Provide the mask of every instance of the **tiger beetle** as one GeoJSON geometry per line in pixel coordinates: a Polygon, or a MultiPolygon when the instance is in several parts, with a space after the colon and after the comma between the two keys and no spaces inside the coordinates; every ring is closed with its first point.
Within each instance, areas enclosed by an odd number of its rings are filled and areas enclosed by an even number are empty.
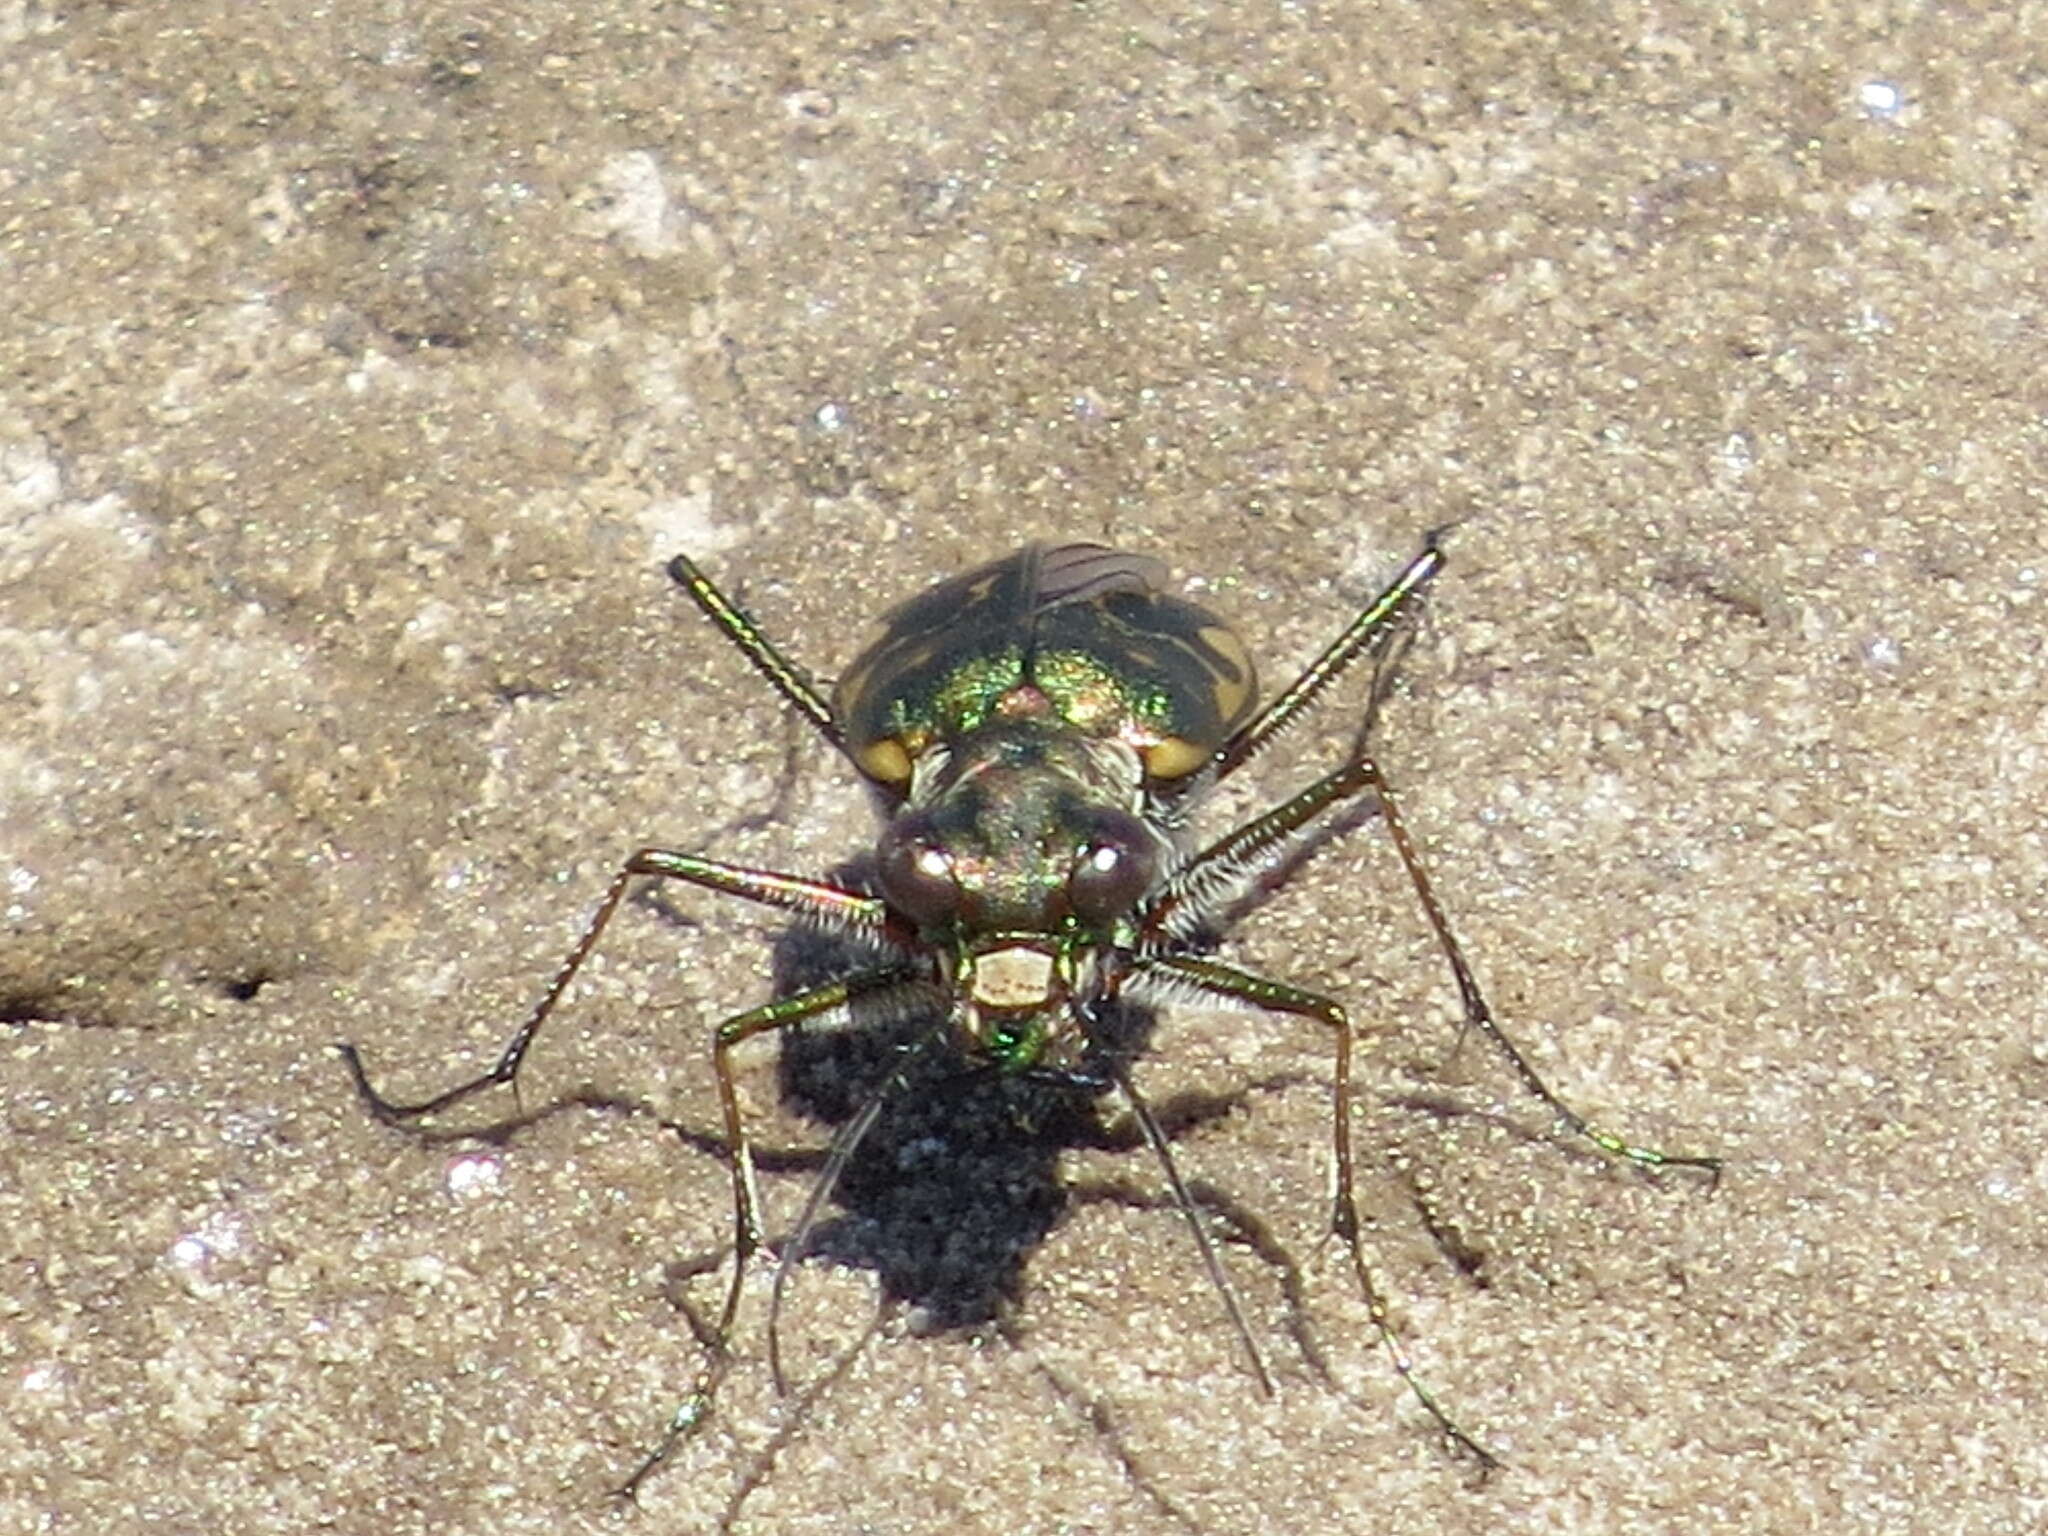
{"type": "MultiPolygon", "coordinates": [[[[883,999],[934,1017],[907,1054],[949,1049],[971,1069],[1119,1094],[1162,1171],[1261,1390],[1274,1383],[1161,1124],[1131,1078],[1131,1050],[1114,1045],[1107,1020],[1117,1005],[1204,1000],[1308,1020],[1327,1032],[1334,1053],[1331,1223],[1391,1364],[1444,1434],[1488,1468],[1495,1459],[1457,1424],[1414,1373],[1366,1261],[1356,1204],[1350,1120],[1353,1024],[1338,1000],[1213,958],[1215,936],[1236,905],[1279,863],[1304,851],[1299,834],[1346,803],[1375,805],[1453,976],[1467,1025],[1491,1042],[1526,1088],[1571,1132],[1632,1165],[1719,1171],[1719,1160],[1641,1147],[1586,1120],[1553,1092],[1493,1017],[1365,738],[1400,621],[1446,562],[1434,537],[1287,688],[1259,708],[1253,664],[1241,639],[1214,613],[1170,591],[1162,562],[1086,543],[1031,547],[935,585],[897,607],[828,695],[687,557],[676,556],[668,572],[740,653],[873,786],[886,810],[869,888],[750,868],[678,850],[644,846],[626,860],[544,993],[488,1072],[419,1103],[395,1104],[374,1090],[353,1046],[340,1047],[365,1103],[388,1122],[431,1116],[516,1077],[531,1046],[638,877],[661,876],[779,909],[858,942],[876,961],[728,1017],[712,1035],[712,1053],[731,1164],[735,1262],[701,1372],[659,1444],[618,1491],[628,1497],[707,1416],[728,1360],[748,1260],[764,1246],[761,1197],[734,1074],[734,1053],[748,1039],[883,999]],[[1373,698],[1347,759],[1280,803],[1198,849],[1186,836],[1193,806],[1250,762],[1362,656],[1374,660],[1373,698]]],[[[774,1382],[784,1388],[776,1321],[783,1280],[856,1148],[906,1078],[900,1067],[841,1125],[773,1275],[768,1344],[774,1382]]]]}

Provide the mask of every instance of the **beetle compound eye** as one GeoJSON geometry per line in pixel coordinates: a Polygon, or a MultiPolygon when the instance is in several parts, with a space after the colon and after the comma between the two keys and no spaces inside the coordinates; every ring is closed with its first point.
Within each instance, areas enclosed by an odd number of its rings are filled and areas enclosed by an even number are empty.
{"type": "Polygon", "coordinates": [[[922,927],[936,927],[949,923],[958,915],[962,894],[954,872],[952,856],[932,837],[930,828],[921,817],[910,817],[886,830],[878,849],[878,873],[883,895],[890,905],[922,927]]]}
{"type": "Polygon", "coordinates": [[[1106,812],[1075,863],[1068,877],[1068,896],[1075,914],[1092,921],[1107,919],[1134,907],[1153,885],[1156,863],[1153,840],[1136,818],[1106,812]]]}

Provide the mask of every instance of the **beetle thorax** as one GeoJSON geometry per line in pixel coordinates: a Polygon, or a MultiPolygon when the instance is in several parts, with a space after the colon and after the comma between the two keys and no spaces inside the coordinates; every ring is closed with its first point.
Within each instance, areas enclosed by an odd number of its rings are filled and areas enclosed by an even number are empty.
{"type": "Polygon", "coordinates": [[[1097,994],[1131,940],[1137,907],[1163,877],[1174,856],[1169,840],[1143,817],[1143,769],[1133,749],[1055,726],[1017,720],[988,728],[921,761],[909,802],[884,832],[877,856],[883,893],[949,960],[959,1024],[970,1048],[1010,1067],[1037,1065],[1076,1029],[1077,1010],[1097,994]]]}
{"type": "MultiPolygon", "coordinates": [[[[907,805],[883,836],[884,889],[888,889],[891,846],[913,846],[914,872],[953,887],[940,906],[941,925],[964,937],[1013,930],[1053,934],[1075,926],[1096,927],[1115,914],[1089,898],[1088,881],[1121,872],[1128,887],[1113,906],[1132,907],[1172,856],[1167,840],[1143,821],[1142,775],[1136,753],[1119,743],[1084,738],[1063,729],[1019,723],[987,728],[950,750],[927,754],[907,805]]],[[[924,918],[913,898],[909,915],[924,918]]]]}

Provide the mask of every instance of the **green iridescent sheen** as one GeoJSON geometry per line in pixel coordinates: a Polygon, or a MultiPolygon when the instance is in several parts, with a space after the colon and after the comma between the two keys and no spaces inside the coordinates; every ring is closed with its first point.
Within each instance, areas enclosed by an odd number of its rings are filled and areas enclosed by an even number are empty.
{"type": "Polygon", "coordinates": [[[1163,588],[1164,571],[1152,562],[1087,545],[1030,548],[939,584],[889,613],[879,635],[843,674],[831,705],[854,755],[879,777],[900,784],[910,764],[935,743],[959,743],[1000,718],[1031,719],[1134,745],[1179,743],[1170,772],[1187,773],[1242,726],[1254,706],[1256,682],[1245,648],[1213,614],[1163,588]],[[868,755],[878,744],[894,742],[901,751],[868,755]]]}
{"type": "Polygon", "coordinates": [[[1134,724],[1147,736],[1171,734],[1177,723],[1173,694],[1159,685],[1149,685],[1085,652],[1063,651],[1037,655],[1032,668],[1033,680],[1049,699],[1055,717],[1094,736],[1128,735],[1126,727],[1134,724]]]}
{"type": "Polygon", "coordinates": [[[995,653],[971,656],[937,678],[934,686],[921,690],[916,684],[927,679],[912,678],[888,703],[889,734],[899,737],[929,734],[948,739],[974,732],[992,720],[997,702],[1025,679],[1025,658],[1020,648],[1013,647],[995,653]]]}

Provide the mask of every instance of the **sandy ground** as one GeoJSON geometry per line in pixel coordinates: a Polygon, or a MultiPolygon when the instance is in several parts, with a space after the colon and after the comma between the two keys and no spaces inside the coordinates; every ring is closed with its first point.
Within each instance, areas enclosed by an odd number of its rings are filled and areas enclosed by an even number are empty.
{"type": "MultiPolygon", "coordinates": [[[[479,5],[0,4],[0,1528],[19,1532],[2037,1532],[2048,1519],[2048,1159],[2045,409],[2042,9],[1413,5],[479,5]],[[1484,1479],[1428,1428],[1321,1235],[1328,1166],[1328,1044],[1300,1024],[1188,1009],[1162,1017],[1141,1074],[1210,1204],[1279,1395],[1259,1397],[1153,1164],[1116,1129],[1048,1145],[982,1109],[889,1131],[780,1314],[799,1396],[770,1389],[758,1282],[719,1412],[626,1513],[607,1503],[700,1365],[686,1314],[716,1296],[729,1218],[707,1032],[768,993],[787,935],[765,914],[684,890],[631,904],[536,1051],[522,1101],[477,1104],[434,1139],[376,1123],[328,1047],[352,1039],[394,1094],[445,1088],[487,1062],[545,982],[624,853],[644,841],[821,873],[872,837],[866,798],[661,574],[686,549],[822,676],[844,665],[889,601],[1034,536],[1082,536],[1158,552],[1285,677],[1440,524],[1452,556],[1384,724],[1384,755],[1493,1001],[1560,1091],[1634,1137],[1729,1160],[1723,1182],[1635,1173],[1558,1133],[1478,1039],[1456,1044],[1454,997],[1377,825],[1330,847],[1231,938],[1232,956],[1343,997],[1370,1029],[1355,1105],[1372,1250],[1401,1332],[1441,1401],[1506,1464],[1484,1479]]],[[[792,1222],[835,1116],[829,1052],[804,1085],[762,1044],[744,1069],[777,1229],[792,1222]]],[[[1339,750],[1358,690],[1247,776],[1270,798],[1339,750]]]]}

